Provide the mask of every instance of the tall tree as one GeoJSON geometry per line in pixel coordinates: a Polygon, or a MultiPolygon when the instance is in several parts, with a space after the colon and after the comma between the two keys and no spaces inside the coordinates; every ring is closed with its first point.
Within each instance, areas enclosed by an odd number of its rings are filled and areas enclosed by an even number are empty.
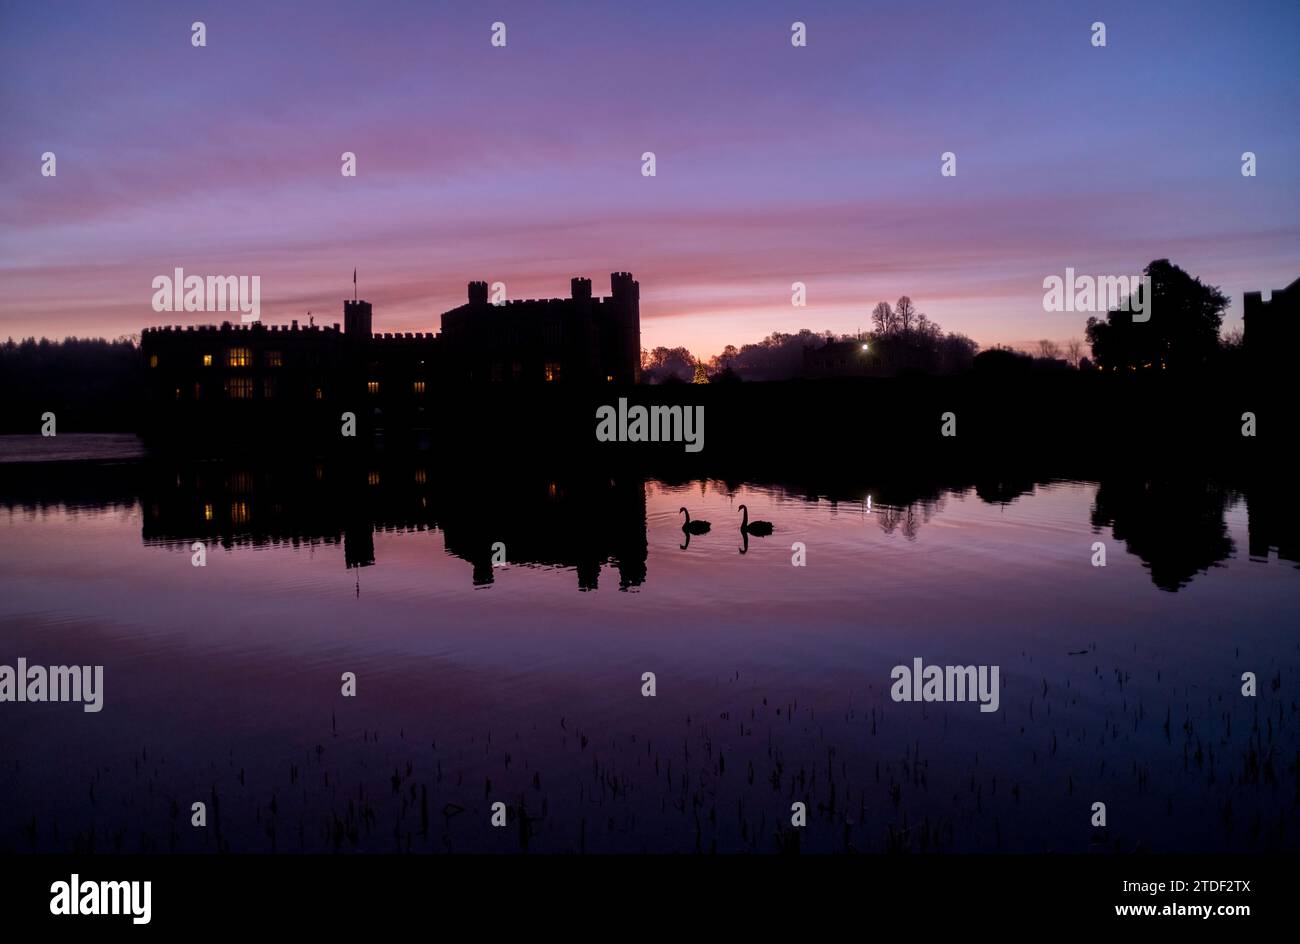
{"type": "Polygon", "coordinates": [[[917,312],[909,296],[903,296],[898,299],[895,309],[895,321],[899,331],[907,332],[913,329],[917,318],[917,312]]]}
{"type": "Polygon", "coordinates": [[[881,301],[874,308],[871,315],[874,330],[877,335],[884,335],[893,329],[894,321],[894,313],[888,302],[881,301]]]}
{"type": "Polygon", "coordinates": [[[1097,363],[1108,370],[1121,368],[1187,370],[1202,367],[1213,359],[1219,348],[1219,333],[1224,312],[1231,300],[1216,286],[1206,285],[1166,259],[1152,261],[1145,269],[1151,288],[1151,298],[1140,295],[1146,303],[1147,321],[1135,321],[1132,311],[1116,309],[1108,312],[1104,320],[1094,317],[1088,319],[1086,334],[1097,363]]]}

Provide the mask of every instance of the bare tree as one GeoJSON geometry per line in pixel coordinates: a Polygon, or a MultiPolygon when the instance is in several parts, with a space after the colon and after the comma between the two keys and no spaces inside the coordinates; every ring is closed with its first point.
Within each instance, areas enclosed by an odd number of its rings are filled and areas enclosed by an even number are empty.
{"type": "Polygon", "coordinates": [[[1054,341],[1043,339],[1038,342],[1038,356],[1041,358],[1054,360],[1059,358],[1061,351],[1059,344],[1054,341]]]}
{"type": "Polygon", "coordinates": [[[925,313],[921,313],[917,315],[915,327],[916,332],[919,336],[936,342],[942,338],[944,332],[939,324],[929,319],[925,313]]]}
{"type": "Polygon", "coordinates": [[[909,296],[901,296],[896,303],[895,318],[899,330],[906,332],[913,328],[918,314],[909,296]]]}
{"type": "Polygon", "coordinates": [[[1066,360],[1073,366],[1077,368],[1084,354],[1084,346],[1082,340],[1077,338],[1073,338],[1066,342],[1065,348],[1066,360]]]}
{"type": "Polygon", "coordinates": [[[877,304],[872,312],[871,318],[876,334],[884,334],[892,330],[894,319],[894,314],[888,302],[881,301],[877,304]]]}

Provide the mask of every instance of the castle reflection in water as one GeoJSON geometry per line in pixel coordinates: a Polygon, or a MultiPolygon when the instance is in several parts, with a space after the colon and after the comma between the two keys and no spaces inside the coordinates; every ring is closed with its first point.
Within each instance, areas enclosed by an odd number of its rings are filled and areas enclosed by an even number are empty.
{"type": "MultiPolygon", "coordinates": [[[[0,508],[139,506],[145,545],[181,549],[201,540],[211,548],[341,545],[346,567],[361,568],[376,564],[375,532],[441,531],[446,552],[469,563],[474,585],[492,584],[494,545],[503,545],[507,564],[572,569],[580,590],[599,589],[602,568],[613,567],[620,591],[640,587],[647,579],[647,481],[686,484],[624,471],[572,470],[542,474],[519,466],[448,477],[432,458],[416,454],[372,455],[359,461],[266,462],[248,458],[201,461],[164,457],[86,467],[69,463],[42,467],[8,465],[0,479],[0,508]]],[[[766,481],[714,479],[724,491],[745,484],[766,484],[794,499],[860,504],[872,495],[877,527],[913,540],[952,495],[971,495],[987,505],[1008,505],[1045,483],[1070,479],[1098,482],[1089,520],[1076,524],[1103,539],[1113,539],[1144,563],[1155,586],[1173,593],[1240,552],[1227,524],[1228,511],[1245,501],[1250,559],[1300,563],[1300,518],[1286,478],[1250,472],[1228,479],[1082,470],[1076,475],[969,470],[932,478],[912,472],[866,479],[776,476],[766,481]]]]}
{"type": "Polygon", "coordinates": [[[581,590],[597,589],[602,566],[615,566],[620,590],[640,585],[646,577],[646,496],[644,479],[627,476],[576,476],[495,481],[488,477],[452,482],[434,480],[427,465],[415,461],[335,465],[320,461],[298,466],[265,467],[209,462],[183,466],[149,467],[140,495],[145,544],[182,547],[199,540],[225,547],[342,545],[347,568],[366,567],[375,564],[374,532],[441,531],[447,552],[472,564],[475,585],[492,584],[494,545],[503,545],[506,563],[573,568],[581,590]]]}

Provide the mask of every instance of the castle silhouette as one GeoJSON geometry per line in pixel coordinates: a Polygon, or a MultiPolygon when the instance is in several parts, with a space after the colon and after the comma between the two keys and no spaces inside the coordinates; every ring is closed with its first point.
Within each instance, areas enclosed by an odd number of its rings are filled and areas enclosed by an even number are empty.
{"type": "Polygon", "coordinates": [[[374,333],[369,301],[345,300],[343,326],[268,325],[264,323],[150,327],[142,331],[141,352],[145,367],[148,410],[154,429],[263,425],[280,420],[296,424],[337,423],[342,410],[352,411],[367,427],[418,430],[433,427],[431,392],[446,384],[633,384],[640,378],[639,285],[628,272],[612,273],[610,297],[593,297],[590,278],[572,278],[570,297],[490,302],[487,282],[469,282],[467,303],[441,314],[441,332],[374,333]]]}
{"type": "Polygon", "coordinates": [[[1290,375],[1296,346],[1300,339],[1300,278],[1296,278],[1285,288],[1272,290],[1270,300],[1264,301],[1260,291],[1246,292],[1243,297],[1244,346],[1253,368],[1262,372],[1280,377],[1290,375]]]}

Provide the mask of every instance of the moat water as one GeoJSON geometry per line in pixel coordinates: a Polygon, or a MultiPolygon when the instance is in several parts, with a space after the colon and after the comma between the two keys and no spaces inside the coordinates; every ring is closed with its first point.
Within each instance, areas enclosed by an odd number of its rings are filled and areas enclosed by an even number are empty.
{"type": "MultiPolygon", "coordinates": [[[[1279,495],[1192,476],[905,487],[871,478],[830,492],[790,483],[507,472],[446,482],[417,457],[344,472],[316,461],[285,472],[240,462],[175,466],[145,458],[135,442],[61,438],[68,462],[0,480],[0,665],[103,665],[102,711],[65,703],[0,703],[0,851],[764,851],[1201,851],[1295,849],[1297,780],[1300,583],[1293,535],[1278,532],[1279,495]],[[900,703],[889,696],[892,667],[925,664],[1000,666],[998,710],[982,713],[974,702],[900,703]],[[741,536],[739,505],[774,527],[767,537],[741,536]],[[712,528],[685,541],[679,507],[712,528]],[[489,825],[494,802],[507,804],[508,829],[489,825]],[[190,826],[192,803],[208,805],[207,827],[190,826]],[[806,803],[807,826],[791,828],[793,803],[806,803]],[[1095,802],[1106,804],[1106,827],[1092,825],[1095,802]],[[344,672],[356,676],[356,696],[342,695],[344,672]],[[1257,679],[1256,695],[1243,695],[1245,672],[1257,679]],[[643,696],[645,673],[654,673],[655,696],[643,696]]],[[[50,446],[3,438],[0,470],[51,458],[50,446]]]]}

